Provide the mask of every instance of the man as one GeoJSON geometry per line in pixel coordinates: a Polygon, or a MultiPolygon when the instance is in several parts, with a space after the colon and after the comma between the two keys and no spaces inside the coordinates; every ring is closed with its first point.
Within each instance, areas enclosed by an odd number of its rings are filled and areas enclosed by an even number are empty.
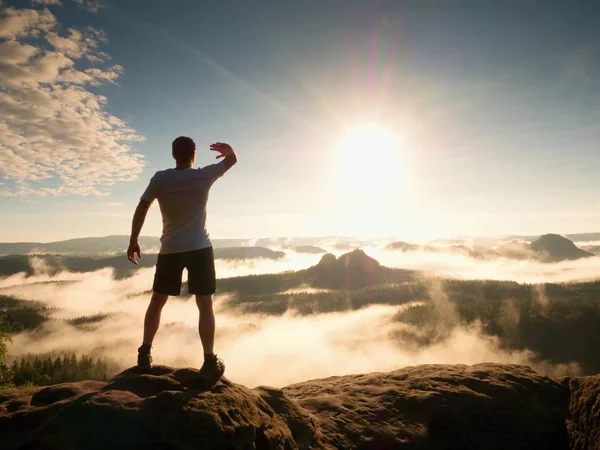
{"type": "Polygon", "coordinates": [[[143,341],[138,351],[138,368],[150,368],[152,363],[151,347],[160,322],[161,312],[169,295],[180,295],[183,269],[188,269],[188,292],[194,295],[199,311],[199,333],[204,352],[204,363],[200,371],[206,377],[221,377],[225,369],[224,363],[214,353],[215,321],[211,297],[215,293],[216,283],[213,249],[206,227],[206,206],[211,185],[237,162],[236,153],[230,145],[223,143],[212,144],[209,149],[219,153],[216,159],[223,158],[221,162],[193,170],[197,147],[191,138],[182,136],[175,139],[172,144],[172,155],[176,162],[176,167],[158,172],[153,176],[137,207],[133,217],[131,236],[127,255],[130,261],[137,265],[136,254],[141,259],[141,251],[138,240],[147,213],[153,201],[157,198],[162,215],[163,227],[160,252],[158,256],[151,300],[145,316],[143,341]]]}

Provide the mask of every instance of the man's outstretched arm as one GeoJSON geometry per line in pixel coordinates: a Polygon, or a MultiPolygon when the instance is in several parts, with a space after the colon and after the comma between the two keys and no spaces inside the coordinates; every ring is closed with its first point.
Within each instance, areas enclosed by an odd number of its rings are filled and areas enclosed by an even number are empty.
{"type": "Polygon", "coordinates": [[[152,203],[144,200],[140,200],[133,217],[131,233],[129,246],[127,252],[128,259],[137,266],[138,262],[135,255],[137,255],[141,260],[141,249],[138,240],[148,211],[152,203]]]}
{"type": "Polygon", "coordinates": [[[215,158],[217,159],[224,158],[223,161],[225,167],[225,171],[229,170],[232,166],[236,164],[238,160],[237,155],[234,149],[230,145],[225,143],[218,142],[211,145],[210,150],[219,152],[220,154],[215,158]]]}

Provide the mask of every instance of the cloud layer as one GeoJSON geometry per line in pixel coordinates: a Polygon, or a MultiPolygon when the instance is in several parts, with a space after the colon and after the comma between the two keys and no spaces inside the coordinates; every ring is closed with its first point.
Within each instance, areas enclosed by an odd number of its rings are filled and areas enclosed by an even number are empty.
{"type": "Polygon", "coordinates": [[[521,283],[554,283],[594,281],[600,279],[600,256],[556,263],[546,263],[534,260],[520,260],[501,257],[487,260],[476,259],[462,253],[440,251],[436,252],[405,252],[387,251],[377,248],[365,248],[366,252],[384,265],[390,267],[417,270],[431,275],[461,279],[479,279],[515,281],[521,283]]]}
{"type": "Polygon", "coordinates": [[[107,97],[94,92],[94,88],[106,84],[115,84],[123,72],[122,66],[106,64],[110,56],[99,50],[107,38],[102,31],[90,27],[80,30],[73,28],[63,29],[49,9],[20,9],[8,7],[0,12],[0,113],[3,119],[0,126],[0,194],[6,196],[88,194],[101,194],[116,183],[135,179],[143,167],[143,157],[132,148],[132,143],[143,139],[127,123],[106,111],[107,97]]]}
{"type": "MultiPolygon", "coordinates": [[[[216,352],[226,360],[228,378],[250,386],[264,384],[280,386],[309,379],[345,374],[392,370],[408,365],[428,363],[465,363],[489,362],[526,364],[547,375],[577,374],[581,369],[576,365],[554,365],[540,361],[529,351],[510,351],[502,348],[497,340],[481,332],[477,325],[465,326],[459,323],[454,307],[434,282],[430,288],[435,310],[444,317],[448,333],[435,344],[416,348],[412,340],[403,341],[399,336],[401,331],[417,334],[421,332],[410,325],[398,322],[394,318],[404,306],[374,305],[361,310],[302,316],[290,310],[282,316],[268,316],[257,314],[240,314],[227,308],[229,298],[225,295],[216,296],[215,303],[217,325],[216,352]]],[[[14,355],[32,352],[74,351],[108,357],[116,360],[125,367],[135,364],[136,349],[141,341],[143,318],[150,294],[140,294],[151,285],[153,269],[141,269],[132,278],[115,280],[109,268],[95,272],[79,274],[62,273],[52,278],[42,274],[25,279],[15,276],[1,280],[0,293],[16,295],[25,299],[38,300],[55,309],[41,331],[14,335],[9,351],[14,355]],[[100,313],[109,314],[108,318],[93,327],[81,329],[59,320],[100,313]]],[[[201,366],[202,350],[197,333],[197,310],[192,298],[170,298],[163,312],[162,324],[154,344],[153,355],[157,363],[178,366],[201,366]]],[[[281,295],[293,296],[296,292],[291,291],[281,295]]],[[[43,267],[38,267],[38,272],[43,273],[43,267]]],[[[248,270],[238,267],[240,273],[248,270]]]]}

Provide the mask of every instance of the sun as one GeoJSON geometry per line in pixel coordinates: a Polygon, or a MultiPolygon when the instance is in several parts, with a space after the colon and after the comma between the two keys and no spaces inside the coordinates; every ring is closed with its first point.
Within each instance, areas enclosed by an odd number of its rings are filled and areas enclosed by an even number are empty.
{"type": "Polygon", "coordinates": [[[399,139],[392,131],[379,125],[371,124],[354,129],[341,139],[335,157],[335,163],[337,175],[337,186],[345,195],[352,195],[369,196],[390,194],[395,188],[402,171],[399,150],[399,139]]]}

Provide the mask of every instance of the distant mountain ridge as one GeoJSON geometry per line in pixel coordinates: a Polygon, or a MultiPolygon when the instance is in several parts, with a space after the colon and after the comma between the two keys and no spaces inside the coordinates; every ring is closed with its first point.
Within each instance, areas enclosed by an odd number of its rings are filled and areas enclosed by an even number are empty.
{"type": "MultiPolygon", "coordinates": [[[[90,237],[43,243],[39,242],[28,242],[0,243],[0,254],[56,253],[61,254],[96,254],[121,253],[127,249],[129,241],[129,236],[125,235],[111,235],[103,237],[90,237]]],[[[139,241],[142,249],[159,251],[161,245],[159,237],[149,236],[140,236],[139,241]]],[[[241,246],[248,242],[248,240],[238,239],[213,239],[213,246],[216,248],[241,246]]]]}
{"type": "MultiPolygon", "coordinates": [[[[569,260],[592,256],[595,254],[578,247],[567,236],[574,236],[592,243],[593,239],[600,240],[600,233],[587,233],[585,234],[560,236],[556,234],[548,234],[532,238],[531,244],[516,240],[501,245],[493,249],[480,244],[472,248],[459,241],[448,241],[449,245],[419,245],[401,241],[392,242],[384,249],[407,252],[415,251],[434,252],[446,251],[463,253],[475,258],[484,259],[498,256],[516,259],[534,258],[549,261],[569,260]]],[[[0,242],[0,255],[27,255],[32,254],[45,255],[99,256],[121,255],[128,246],[129,239],[128,235],[112,235],[103,237],[90,237],[43,243],[39,242],[0,242]]],[[[246,256],[239,256],[235,250],[232,257],[226,256],[234,248],[275,248],[310,254],[326,253],[325,249],[319,246],[328,243],[339,250],[352,250],[361,246],[363,242],[350,238],[324,237],[320,238],[267,238],[255,240],[245,239],[212,239],[213,247],[217,249],[227,249],[221,257],[225,259],[243,259],[256,257],[279,258],[284,255],[252,255],[255,251],[245,250],[246,256]]],[[[160,238],[151,236],[140,236],[140,243],[143,251],[147,254],[157,253],[161,247],[160,238]]],[[[597,253],[600,247],[591,245],[585,248],[597,253]]]]}
{"type": "Polygon", "coordinates": [[[327,251],[322,248],[316,246],[310,245],[301,245],[293,248],[294,251],[298,253],[314,254],[327,253],[325,252],[327,251]]]}
{"type": "MultiPolygon", "coordinates": [[[[25,273],[32,276],[35,271],[33,265],[37,264],[44,269],[44,272],[53,275],[63,270],[74,272],[84,272],[97,270],[109,267],[114,269],[117,277],[131,276],[138,268],[152,267],[156,264],[158,253],[144,253],[137,266],[133,265],[127,258],[124,251],[120,251],[117,255],[105,256],[83,256],[75,254],[45,254],[39,255],[15,254],[0,256],[0,275],[12,275],[18,273],[25,273]]],[[[286,254],[280,251],[275,251],[262,247],[223,247],[214,249],[215,260],[248,260],[261,259],[278,260],[284,258],[286,254]]]]}
{"type": "MultiPolygon", "coordinates": [[[[43,243],[39,242],[0,242],[0,255],[25,254],[35,253],[40,254],[63,254],[84,255],[121,253],[127,248],[129,241],[129,235],[111,235],[102,237],[88,237],[43,243]]],[[[337,237],[316,237],[314,238],[292,238],[232,239],[211,239],[214,248],[237,247],[245,246],[250,247],[264,247],[289,249],[302,253],[326,253],[320,246],[330,241],[352,249],[362,243],[351,238],[337,237]]],[[[160,249],[160,238],[155,236],[141,236],[139,240],[143,250],[156,252],[160,249]]]]}

